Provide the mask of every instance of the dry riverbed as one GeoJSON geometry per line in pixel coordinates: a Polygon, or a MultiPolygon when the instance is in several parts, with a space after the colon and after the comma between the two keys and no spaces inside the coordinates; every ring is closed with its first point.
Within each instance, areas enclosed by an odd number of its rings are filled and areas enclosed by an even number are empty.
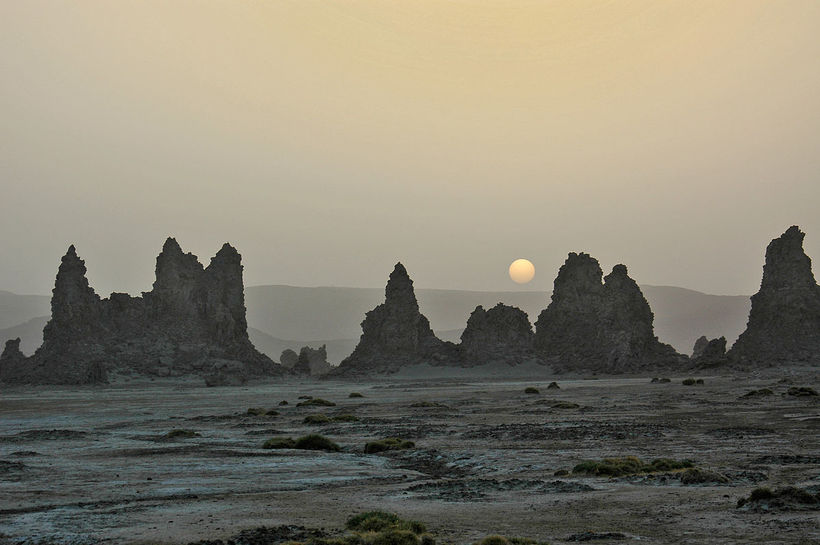
{"type": "Polygon", "coordinates": [[[736,502],[756,488],[792,485],[820,493],[820,402],[816,396],[787,395],[790,386],[817,386],[817,371],[806,370],[781,381],[777,377],[705,376],[702,385],[684,386],[680,376],[667,383],[650,383],[649,378],[558,380],[560,389],[547,389],[550,381],[446,380],[399,380],[365,383],[303,382],[211,389],[185,382],[74,389],[6,389],[0,396],[0,543],[181,543],[209,539],[225,539],[246,528],[292,524],[327,529],[342,528],[348,516],[377,508],[425,522],[439,543],[470,543],[492,533],[560,543],[588,532],[616,536],[602,543],[817,543],[819,510],[739,509],[736,502]],[[647,463],[658,458],[692,461],[698,469],[719,474],[718,480],[685,484],[679,469],[613,477],[572,473],[577,463],[616,456],[636,456],[647,463]],[[298,437],[312,433],[324,435],[342,447],[340,452],[261,448],[267,438],[298,437]],[[366,442],[394,436],[416,443],[411,449],[365,454],[366,442]],[[305,395],[330,400],[335,406],[297,406],[305,395]],[[331,421],[307,425],[304,418],[320,413],[331,421]],[[191,430],[193,437],[166,437],[172,430],[191,430]],[[748,391],[767,388],[773,394],[743,397],[748,391]],[[248,408],[275,410],[278,414],[248,414],[248,408]]]}

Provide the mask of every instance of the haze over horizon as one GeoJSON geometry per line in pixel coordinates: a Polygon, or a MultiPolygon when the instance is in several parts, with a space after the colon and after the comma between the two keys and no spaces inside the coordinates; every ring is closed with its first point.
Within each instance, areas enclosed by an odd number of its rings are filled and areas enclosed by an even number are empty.
{"type": "Polygon", "coordinates": [[[817,264],[820,255],[820,2],[664,2],[626,0],[619,2],[452,1],[448,2],[280,1],[274,3],[42,1],[0,3],[0,252],[0,289],[19,293],[50,294],[59,260],[72,242],[86,263],[90,283],[98,293],[148,291],[153,280],[154,260],[168,235],[206,264],[226,240],[243,254],[246,285],[383,287],[395,261],[403,261],[417,287],[487,291],[548,291],[568,251],[586,251],[598,259],[605,273],[621,262],[639,284],[679,286],[713,294],[751,294],[758,290],[766,244],[795,223],[806,233],[805,251],[817,264]],[[536,279],[519,287],[507,277],[507,266],[518,257],[535,263],[536,279]]]}

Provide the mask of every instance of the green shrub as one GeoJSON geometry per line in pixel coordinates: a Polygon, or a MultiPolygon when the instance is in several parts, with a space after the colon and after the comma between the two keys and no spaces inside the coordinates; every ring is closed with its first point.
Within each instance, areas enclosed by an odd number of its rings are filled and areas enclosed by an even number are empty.
{"type": "MultiPolygon", "coordinates": [[[[524,391],[525,394],[539,394],[540,392],[537,388],[533,387],[526,387],[524,391]]],[[[495,537],[502,537],[500,536],[490,536],[490,538],[486,538],[484,539],[489,539],[495,537]]],[[[501,538],[504,539],[506,538],[501,538]]]]}
{"type": "Polygon", "coordinates": [[[426,533],[426,527],[422,522],[411,520],[404,520],[400,518],[395,514],[382,511],[371,511],[350,517],[346,523],[346,529],[356,532],[383,532],[387,530],[401,530],[408,531],[416,535],[420,535],[426,533]]]}
{"type": "Polygon", "coordinates": [[[395,529],[388,529],[375,536],[372,541],[372,545],[420,545],[420,540],[416,533],[409,530],[395,529]]]}
{"type": "Polygon", "coordinates": [[[293,445],[296,449],[313,450],[320,450],[334,452],[340,451],[341,449],[338,444],[323,436],[316,434],[312,434],[298,438],[293,445]]]}
{"type": "Polygon", "coordinates": [[[415,447],[415,443],[398,438],[392,437],[366,443],[364,451],[369,454],[392,450],[403,450],[415,447]]]}
{"type": "Polygon", "coordinates": [[[573,468],[573,473],[615,477],[645,473],[649,473],[665,471],[673,471],[693,467],[693,462],[688,460],[679,461],[665,458],[657,459],[648,464],[633,456],[615,458],[607,458],[600,461],[585,461],[578,464],[573,468]]]}
{"type": "Polygon", "coordinates": [[[267,449],[290,449],[295,448],[295,442],[292,438],[288,437],[276,437],[269,439],[264,442],[262,448],[267,449]]]}
{"type": "Polygon", "coordinates": [[[364,397],[363,394],[362,394],[358,392],[351,392],[348,397],[351,398],[362,398],[364,397]]]}
{"type": "Polygon", "coordinates": [[[182,438],[189,438],[200,437],[201,435],[193,430],[187,429],[175,429],[166,433],[164,437],[169,439],[182,438]]]}
{"type": "Polygon", "coordinates": [[[688,386],[695,385],[696,383],[695,379],[691,378],[687,378],[682,381],[682,384],[688,386]]]}
{"type": "Polygon", "coordinates": [[[306,416],[303,421],[304,424],[313,425],[320,425],[330,423],[331,419],[325,415],[320,413],[321,414],[315,414],[306,416]]]}
{"type": "Polygon", "coordinates": [[[306,406],[323,406],[327,407],[336,406],[336,403],[320,398],[312,398],[301,402],[297,404],[297,407],[306,406]]]}

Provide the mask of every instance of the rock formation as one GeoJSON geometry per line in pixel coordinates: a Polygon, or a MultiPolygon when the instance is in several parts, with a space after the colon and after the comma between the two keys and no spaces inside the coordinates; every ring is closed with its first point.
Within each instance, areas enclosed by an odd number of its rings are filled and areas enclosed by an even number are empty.
{"type": "Polygon", "coordinates": [[[294,350],[290,349],[286,349],[281,352],[280,358],[280,364],[284,367],[288,369],[293,369],[297,364],[299,359],[299,355],[294,350]]]}
{"type": "Polygon", "coordinates": [[[327,356],[326,345],[322,345],[319,349],[315,349],[308,346],[301,347],[294,370],[297,374],[309,376],[318,376],[326,374],[332,369],[327,360],[327,356]]]}
{"type": "Polygon", "coordinates": [[[796,226],[792,226],[781,236],[771,241],[767,248],[760,290],[751,299],[751,309],[746,330],[741,334],[728,354],[731,362],[744,366],[769,366],[787,363],[805,362],[814,365],[820,364],[820,290],[812,272],[810,258],[804,253],[802,244],[805,234],[796,226]]]}
{"type": "Polygon", "coordinates": [[[397,263],[389,278],[385,291],[385,301],[367,313],[361,325],[363,333],[358,344],[351,355],[341,362],[340,366],[332,373],[336,375],[354,375],[370,373],[387,373],[396,371],[404,365],[426,362],[435,364],[454,357],[455,349],[454,345],[442,341],[435,336],[426,317],[420,313],[412,282],[405,268],[401,263],[397,263]]]}
{"type": "Polygon", "coordinates": [[[282,375],[282,368],[255,349],[248,338],[245,311],[241,257],[233,247],[226,243],[204,268],[193,254],[185,254],[173,238],[168,238],[156,262],[156,280],[151,291],[137,297],[113,292],[108,299],[101,299],[88,284],[85,265],[72,245],[63,258],[57,274],[51,303],[52,315],[43,332],[43,343],[33,356],[22,361],[13,353],[13,346],[7,346],[8,358],[0,368],[0,378],[6,382],[71,384],[102,382],[110,372],[163,376],[200,375],[211,385],[243,383],[249,376],[282,375]]]}
{"type": "Polygon", "coordinates": [[[727,363],[726,348],[727,341],[725,337],[721,337],[709,340],[706,336],[702,336],[696,340],[690,360],[695,367],[712,367],[721,365],[727,363]]]}
{"type": "Polygon", "coordinates": [[[659,342],[653,331],[653,314],[637,283],[629,277],[625,265],[616,265],[602,283],[602,271],[597,260],[584,253],[570,253],[555,279],[551,303],[538,317],[534,341],[536,352],[558,370],[584,370],[606,373],[636,372],[662,365],[678,364],[686,360],[670,346],[659,342]]]}
{"type": "Polygon", "coordinates": [[[464,365],[471,366],[489,363],[504,363],[512,365],[534,360],[532,326],[526,313],[518,308],[498,303],[495,307],[486,311],[481,305],[477,306],[468,319],[466,327],[461,336],[460,351],[464,365]]]}

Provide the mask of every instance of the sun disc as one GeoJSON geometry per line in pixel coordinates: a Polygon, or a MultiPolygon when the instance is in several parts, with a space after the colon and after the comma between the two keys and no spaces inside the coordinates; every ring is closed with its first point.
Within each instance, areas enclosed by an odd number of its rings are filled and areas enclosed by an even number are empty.
{"type": "Polygon", "coordinates": [[[525,284],[529,282],[534,278],[535,272],[535,267],[529,260],[521,258],[513,261],[509,267],[509,277],[515,282],[519,284],[525,284]]]}

